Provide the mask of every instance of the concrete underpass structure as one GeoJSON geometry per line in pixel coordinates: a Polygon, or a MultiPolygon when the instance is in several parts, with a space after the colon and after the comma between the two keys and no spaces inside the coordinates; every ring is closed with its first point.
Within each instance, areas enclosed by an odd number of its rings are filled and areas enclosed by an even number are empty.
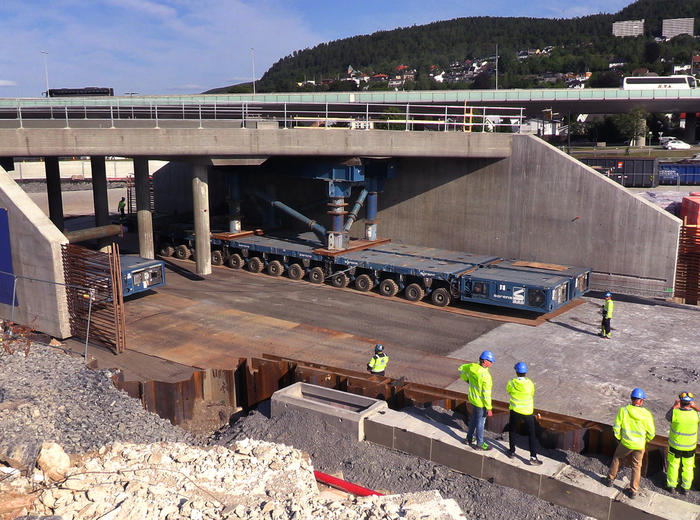
{"type": "MultiPolygon", "coordinates": [[[[328,129],[280,129],[263,123],[257,128],[169,128],[164,122],[160,128],[36,128],[0,129],[0,157],[90,156],[103,165],[105,155],[172,160],[174,168],[161,170],[154,179],[156,209],[193,212],[194,228],[206,237],[214,209],[226,202],[226,190],[219,189],[226,176],[236,173],[275,190],[285,203],[302,205],[323,191],[323,183],[279,177],[265,165],[272,158],[280,163],[289,158],[345,160],[349,158],[391,158],[398,164],[395,177],[387,181],[378,201],[378,235],[401,242],[554,263],[585,266],[594,268],[593,288],[652,297],[671,296],[676,265],[680,220],[631,194],[617,184],[538,139],[527,135],[455,132],[328,129]]],[[[59,279],[60,257],[47,252],[58,251],[64,237],[50,221],[25,204],[15,203],[22,190],[3,171],[0,204],[10,211],[10,232],[19,250],[41,239],[47,253],[36,259],[35,273],[59,279]],[[41,238],[33,236],[38,225],[43,230],[41,238]]],[[[144,257],[153,243],[150,216],[143,213],[145,193],[137,194],[139,239],[144,257]]],[[[34,327],[64,338],[67,331],[67,319],[57,304],[52,307],[58,326],[34,327]]],[[[19,316],[31,317],[40,313],[21,288],[19,316]]],[[[207,274],[212,269],[209,255],[196,255],[198,274],[207,274]]],[[[104,187],[94,185],[96,206],[104,219],[104,187]]],[[[30,260],[12,250],[16,272],[30,260]]],[[[317,210],[319,220],[328,218],[325,206],[317,210]]],[[[0,306],[2,317],[9,317],[9,305],[0,306]]],[[[144,190],[143,172],[135,186],[144,190]]]]}

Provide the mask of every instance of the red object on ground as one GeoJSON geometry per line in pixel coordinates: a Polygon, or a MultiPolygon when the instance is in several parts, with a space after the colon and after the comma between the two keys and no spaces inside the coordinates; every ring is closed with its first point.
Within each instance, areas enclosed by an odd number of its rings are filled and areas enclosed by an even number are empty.
{"type": "Polygon", "coordinates": [[[318,471],[314,471],[314,475],[317,481],[330,486],[338,488],[358,496],[370,496],[372,495],[383,496],[383,494],[375,491],[346,481],[318,471]]]}

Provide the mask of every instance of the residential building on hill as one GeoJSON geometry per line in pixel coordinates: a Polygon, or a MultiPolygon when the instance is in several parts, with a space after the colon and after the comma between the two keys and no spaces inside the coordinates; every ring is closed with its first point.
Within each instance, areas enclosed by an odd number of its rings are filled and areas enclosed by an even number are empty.
{"type": "Polygon", "coordinates": [[[644,25],[645,19],[639,20],[630,20],[615,22],[613,23],[612,34],[617,37],[626,37],[643,35],[644,31],[644,25]]]}
{"type": "Polygon", "coordinates": [[[664,19],[662,22],[662,37],[669,39],[682,34],[694,35],[694,18],[676,18],[674,19],[664,19]]]}

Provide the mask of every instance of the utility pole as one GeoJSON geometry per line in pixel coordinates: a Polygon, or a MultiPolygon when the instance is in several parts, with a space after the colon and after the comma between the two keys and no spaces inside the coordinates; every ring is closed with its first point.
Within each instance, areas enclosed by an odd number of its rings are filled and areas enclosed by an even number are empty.
{"type": "Polygon", "coordinates": [[[496,44],[496,48],[495,65],[496,72],[495,77],[495,90],[498,90],[498,44],[496,44]]]}
{"type": "Polygon", "coordinates": [[[252,84],[253,94],[257,93],[256,92],[255,81],[255,67],[254,52],[254,48],[251,47],[250,52],[251,50],[252,70],[252,84]]]}
{"type": "Polygon", "coordinates": [[[42,51],[44,50],[40,51],[43,56],[44,66],[45,70],[46,92],[46,96],[48,99],[49,95],[49,83],[48,72],[47,59],[48,51],[42,51]]]}

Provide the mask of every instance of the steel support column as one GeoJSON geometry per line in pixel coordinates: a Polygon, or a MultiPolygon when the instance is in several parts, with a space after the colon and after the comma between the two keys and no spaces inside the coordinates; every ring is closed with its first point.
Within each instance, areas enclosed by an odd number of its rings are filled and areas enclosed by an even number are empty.
{"type": "Polygon", "coordinates": [[[206,275],[212,273],[211,264],[210,229],[208,183],[208,171],[207,166],[196,164],[193,167],[192,189],[195,235],[195,250],[196,272],[199,275],[206,275]]]}
{"type": "Polygon", "coordinates": [[[149,171],[148,166],[148,159],[143,157],[133,157],[135,184],[138,234],[139,238],[139,251],[142,258],[154,259],[154,243],[150,195],[149,171]]]}
{"type": "Polygon", "coordinates": [[[49,212],[50,219],[59,230],[64,231],[64,219],[60,175],[59,163],[57,157],[45,157],[45,164],[46,185],[48,198],[49,212]]]}
{"type": "MultiPolygon", "coordinates": [[[[105,161],[105,156],[91,156],[91,168],[95,223],[96,228],[110,224],[107,188],[107,183],[105,161]]],[[[107,238],[102,238],[98,240],[98,245],[100,249],[106,247],[111,243],[111,239],[107,238]]]]}

